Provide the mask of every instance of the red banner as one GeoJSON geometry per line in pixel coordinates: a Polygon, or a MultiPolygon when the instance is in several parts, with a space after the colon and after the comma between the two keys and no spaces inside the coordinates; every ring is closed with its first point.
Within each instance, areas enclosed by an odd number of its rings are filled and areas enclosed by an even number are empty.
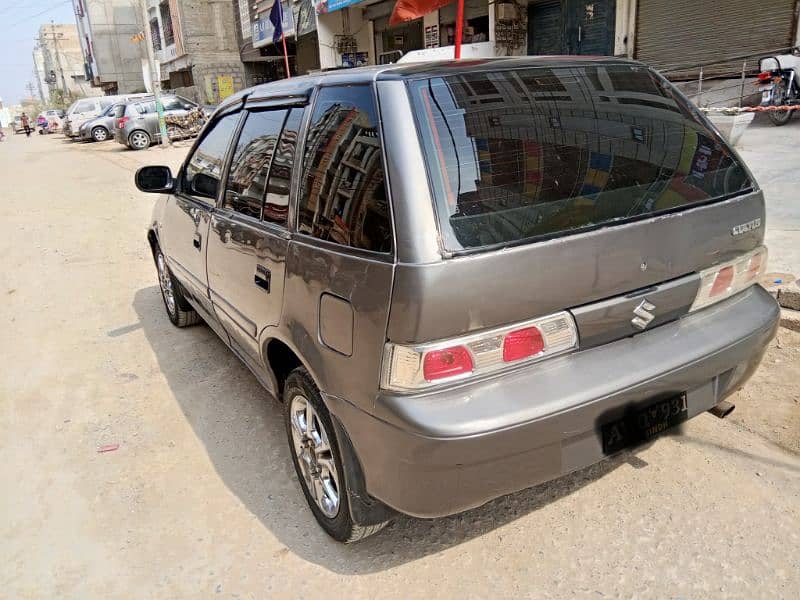
{"type": "Polygon", "coordinates": [[[452,2],[455,0],[398,0],[390,17],[389,24],[393,26],[419,18],[452,2]]]}

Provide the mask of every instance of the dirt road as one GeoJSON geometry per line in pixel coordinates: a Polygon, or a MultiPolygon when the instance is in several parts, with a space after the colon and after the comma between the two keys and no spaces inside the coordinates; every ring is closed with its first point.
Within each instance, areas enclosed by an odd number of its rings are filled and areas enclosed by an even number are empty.
{"type": "Polygon", "coordinates": [[[330,541],[315,524],[294,478],[278,406],[206,327],[175,330],[164,315],[144,232],[154,199],[133,189],[132,171],[144,162],[178,164],[184,149],[125,153],[114,143],[81,146],[36,136],[0,143],[1,197],[0,340],[0,596],[11,598],[340,597],[519,597],[796,598],[800,589],[800,457],[773,442],[772,424],[759,428],[754,422],[777,403],[797,417],[799,337],[788,336],[767,356],[769,370],[736,399],[742,404],[757,396],[761,411],[741,407],[744,423],[701,415],[679,433],[555,482],[505,497],[465,514],[431,522],[403,518],[364,543],[345,547],[330,541]],[[97,453],[103,444],[119,444],[117,451],[97,453]]]}

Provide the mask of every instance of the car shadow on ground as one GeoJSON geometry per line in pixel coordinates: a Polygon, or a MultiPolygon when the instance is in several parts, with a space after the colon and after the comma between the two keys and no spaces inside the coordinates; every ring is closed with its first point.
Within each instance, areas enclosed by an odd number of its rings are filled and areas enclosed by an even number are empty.
{"type": "Polygon", "coordinates": [[[278,540],[299,557],[340,574],[364,574],[382,571],[441,551],[479,537],[563,498],[628,462],[633,468],[647,467],[646,462],[625,451],[598,464],[550,482],[499,498],[473,510],[446,518],[428,520],[399,516],[385,529],[364,541],[348,546],[334,542],[319,528],[305,502],[291,462],[280,402],[265,391],[248,370],[206,325],[177,330],[167,320],[158,286],[138,290],[132,304],[141,322],[108,332],[115,337],[141,327],[177,402],[196,435],[203,444],[216,471],[225,484],[278,540]]]}

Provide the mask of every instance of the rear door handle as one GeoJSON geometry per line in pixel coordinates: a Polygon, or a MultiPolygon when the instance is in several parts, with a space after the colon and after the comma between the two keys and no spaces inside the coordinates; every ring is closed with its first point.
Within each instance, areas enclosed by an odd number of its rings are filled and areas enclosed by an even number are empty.
{"type": "Polygon", "coordinates": [[[270,292],[271,276],[271,271],[262,265],[257,265],[256,272],[254,276],[254,281],[255,285],[263,289],[268,293],[270,292]]]}
{"type": "Polygon", "coordinates": [[[194,247],[199,250],[201,249],[201,242],[202,238],[201,234],[197,233],[194,234],[193,243],[194,247]]]}

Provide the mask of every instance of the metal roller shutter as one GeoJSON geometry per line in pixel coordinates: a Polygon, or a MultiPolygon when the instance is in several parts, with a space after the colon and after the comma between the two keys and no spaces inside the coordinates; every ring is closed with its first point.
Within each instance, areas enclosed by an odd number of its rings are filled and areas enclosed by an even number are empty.
{"type": "MultiPolygon", "coordinates": [[[[765,53],[790,46],[797,0],[760,0],[756,2],[741,0],[638,0],[635,46],[636,58],[664,71],[678,66],[699,64],[739,55],[765,53]]],[[[736,65],[716,65],[703,70],[710,75],[735,74],[742,68],[740,62],[736,65]]]]}

